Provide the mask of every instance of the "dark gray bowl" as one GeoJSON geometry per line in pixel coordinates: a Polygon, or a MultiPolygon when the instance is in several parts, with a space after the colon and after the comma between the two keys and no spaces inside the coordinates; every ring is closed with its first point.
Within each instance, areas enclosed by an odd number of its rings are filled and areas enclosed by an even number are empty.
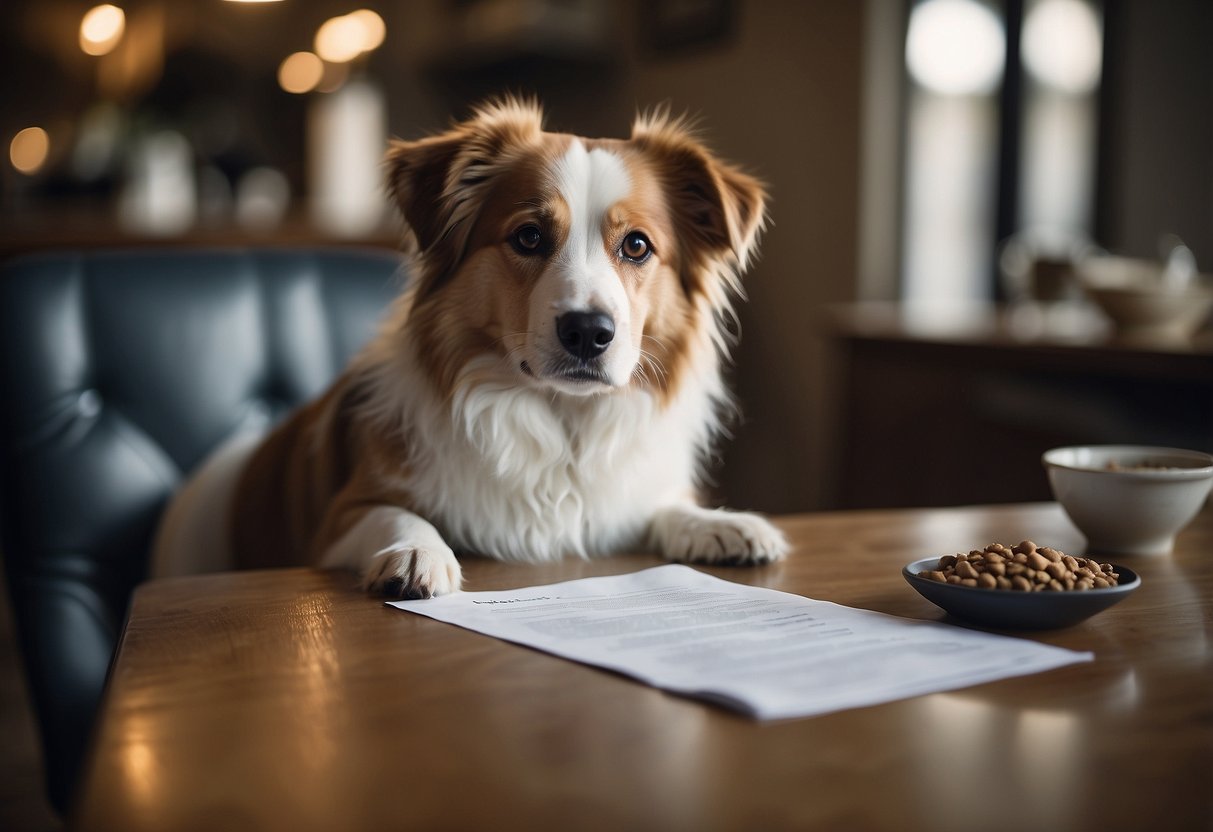
{"type": "Polygon", "coordinates": [[[1024,592],[970,587],[941,583],[920,577],[919,573],[937,568],[940,559],[936,556],[912,562],[903,568],[902,573],[909,584],[923,596],[955,617],[982,626],[1004,629],[1053,629],[1067,627],[1082,621],[1122,600],[1141,585],[1140,577],[1128,568],[1114,564],[1115,571],[1120,574],[1120,583],[1114,587],[1081,591],[1024,592]]]}

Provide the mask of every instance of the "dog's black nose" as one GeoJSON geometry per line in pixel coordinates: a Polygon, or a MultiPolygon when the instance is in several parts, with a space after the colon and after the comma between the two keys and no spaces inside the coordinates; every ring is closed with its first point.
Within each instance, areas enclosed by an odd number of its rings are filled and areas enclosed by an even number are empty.
{"type": "Polygon", "coordinates": [[[615,335],[615,328],[612,318],[604,313],[596,311],[587,312],[570,312],[560,315],[556,320],[557,335],[561,343],[570,354],[584,361],[598,357],[606,351],[615,335]]]}

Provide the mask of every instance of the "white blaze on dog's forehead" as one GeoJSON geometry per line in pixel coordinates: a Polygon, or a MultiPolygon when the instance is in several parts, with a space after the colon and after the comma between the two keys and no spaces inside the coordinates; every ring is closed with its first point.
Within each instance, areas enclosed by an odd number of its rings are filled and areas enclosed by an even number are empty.
{"type": "Polygon", "coordinates": [[[556,304],[563,310],[595,308],[618,316],[627,305],[601,235],[605,214],[612,205],[627,196],[631,183],[629,174],[621,158],[603,149],[588,150],[580,139],[576,139],[551,168],[555,186],[569,209],[570,221],[567,240],[557,256],[564,285],[556,304]]]}
{"type": "Polygon", "coordinates": [[[631,189],[631,178],[623,160],[612,152],[598,148],[589,151],[581,140],[574,140],[565,154],[554,163],[552,172],[556,186],[570,213],[569,237],[558,256],[567,270],[566,278],[578,284],[571,301],[589,306],[596,305],[610,307],[603,311],[619,313],[624,300],[602,238],[605,214],[613,205],[626,197],[631,189]]]}
{"type": "Polygon", "coordinates": [[[574,140],[563,156],[555,162],[554,171],[557,188],[568,205],[573,216],[575,227],[587,222],[592,223],[597,228],[605,212],[615,203],[626,197],[631,187],[631,179],[623,160],[612,152],[599,148],[589,151],[580,140],[574,140]]]}

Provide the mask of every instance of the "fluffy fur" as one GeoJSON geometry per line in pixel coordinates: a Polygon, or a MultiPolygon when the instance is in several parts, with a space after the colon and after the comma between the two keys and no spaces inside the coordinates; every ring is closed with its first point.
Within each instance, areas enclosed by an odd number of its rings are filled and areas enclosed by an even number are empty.
{"type": "MultiPolygon", "coordinates": [[[[229,492],[233,562],[246,567],[308,562],[357,570],[370,590],[396,597],[427,597],[459,589],[461,577],[456,551],[531,562],[651,547],[679,561],[760,563],[782,558],[787,547],[779,531],[757,515],[702,508],[695,501],[707,455],[731,406],[720,372],[729,350],[733,301],[765,220],[765,194],[759,182],[711,155],[683,122],[660,112],[638,118],[629,140],[591,140],[544,131],[538,106],[513,99],[486,105],[442,135],[392,145],[386,160],[390,192],[405,221],[413,278],[374,340],[324,397],[297,412],[247,455],[229,492]]],[[[167,539],[161,551],[189,543],[167,539]]]]}

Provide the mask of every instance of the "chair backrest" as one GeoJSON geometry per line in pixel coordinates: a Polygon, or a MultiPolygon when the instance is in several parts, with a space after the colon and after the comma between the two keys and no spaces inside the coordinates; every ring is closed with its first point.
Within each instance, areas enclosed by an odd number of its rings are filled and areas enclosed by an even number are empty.
{"type": "Polygon", "coordinates": [[[156,522],[171,493],[212,448],[249,420],[276,417],[321,392],[370,335],[405,278],[399,255],[383,249],[151,250],[68,252],[24,256],[0,265],[0,544],[25,664],[41,732],[50,801],[62,810],[70,795],[132,589],[143,578],[156,522]]]}

